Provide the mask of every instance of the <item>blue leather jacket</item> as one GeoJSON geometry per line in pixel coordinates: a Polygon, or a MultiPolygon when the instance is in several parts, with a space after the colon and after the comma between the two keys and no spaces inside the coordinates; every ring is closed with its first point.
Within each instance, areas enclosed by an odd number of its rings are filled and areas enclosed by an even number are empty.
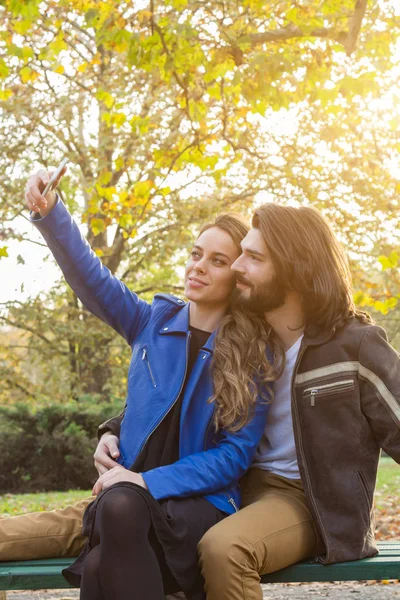
{"type": "MultiPolygon", "coordinates": [[[[90,248],[63,203],[59,199],[53,210],[44,219],[31,219],[41,232],[68,282],[86,308],[112,327],[126,339],[132,350],[125,415],[121,426],[120,445],[122,465],[129,469],[153,432],[179,397],[186,373],[190,335],[189,326],[189,304],[170,295],[156,295],[151,305],[140,299],[108,270],[90,248]]],[[[265,426],[268,405],[264,400],[257,403],[252,420],[239,431],[234,433],[223,430],[216,432],[213,423],[214,405],[207,402],[212,394],[211,366],[215,333],[214,332],[199,353],[185,387],[180,419],[180,433],[179,460],[173,464],[153,469],[142,474],[150,492],[155,499],[174,497],[204,496],[218,508],[229,514],[235,512],[240,504],[238,481],[251,464],[257,446],[265,426]]]]}

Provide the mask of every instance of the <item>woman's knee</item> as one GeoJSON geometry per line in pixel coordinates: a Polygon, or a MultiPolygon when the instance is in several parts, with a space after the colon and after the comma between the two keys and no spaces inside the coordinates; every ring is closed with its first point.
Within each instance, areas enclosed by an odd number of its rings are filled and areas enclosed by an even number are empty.
{"type": "Polygon", "coordinates": [[[106,492],[99,502],[98,512],[96,516],[98,517],[100,528],[112,528],[114,532],[119,530],[131,535],[134,530],[148,530],[150,522],[150,513],[146,502],[142,495],[134,489],[120,486],[122,487],[116,487],[106,492]]]}

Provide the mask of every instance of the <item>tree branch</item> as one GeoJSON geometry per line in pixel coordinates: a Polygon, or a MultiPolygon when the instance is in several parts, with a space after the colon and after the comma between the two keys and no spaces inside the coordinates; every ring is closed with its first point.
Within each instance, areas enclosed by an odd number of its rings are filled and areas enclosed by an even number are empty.
{"type": "Polygon", "coordinates": [[[354,12],[349,21],[349,27],[347,32],[343,31],[336,32],[334,28],[321,27],[306,33],[299,27],[292,24],[277,30],[262,32],[244,36],[238,39],[235,44],[231,46],[231,53],[236,65],[239,66],[244,63],[244,53],[240,47],[241,45],[248,44],[253,48],[268,42],[278,42],[300,37],[315,37],[325,39],[331,39],[343,45],[348,55],[352,54],[355,50],[363,19],[367,8],[368,0],[356,0],[354,12]]]}
{"type": "Polygon", "coordinates": [[[12,387],[14,387],[18,389],[24,393],[25,394],[34,399],[36,398],[34,394],[33,394],[23,386],[10,378],[6,377],[5,380],[5,382],[9,384],[12,387]]]}
{"type": "Polygon", "coordinates": [[[96,39],[88,30],[84,28],[79,26],[76,22],[68,18],[69,17],[64,17],[66,22],[70,25],[75,29],[84,35],[86,35],[91,41],[95,46],[96,44],[96,39]]]}
{"type": "Polygon", "coordinates": [[[368,0],[357,0],[356,3],[354,13],[349,20],[349,29],[346,40],[343,43],[344,46],[348,55],[351,55],[355,50],[359,35],[363,19],[367,8],[368,0]]]}
{"type": "Polygon", "coordinates": [[[23,324],[17,323],[6,317],[1,315],[0,321],[4,322],[13,327],[17,329],[21,329],[25,331],[29,331],[33,335],[40,338],[50,346],[54,348],[58,353],[63,355],[67,355],[67,353],[60,350],[58,345],[56,345],[50,340],[45,336],[27,325],[23,324]]]}

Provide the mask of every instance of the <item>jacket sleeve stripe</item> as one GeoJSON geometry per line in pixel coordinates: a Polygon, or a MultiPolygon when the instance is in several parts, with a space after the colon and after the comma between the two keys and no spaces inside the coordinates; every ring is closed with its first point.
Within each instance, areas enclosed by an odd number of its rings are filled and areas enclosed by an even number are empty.
{"type": "Polygon", "coordinates": [[[311,370],[301,374],[296,375],[295,381],[295,385],[301,385],[310,381],[314,379],[321,378],[326,376],[338,374],[351,372],[358,373],[359,369],[359,361],[345,361],[347,362],[336,363],[323,367],[311,370]]]}
{"type": "Polygon", "coordinates": [[[386,404],[389,409],[393,414],[397,420],[400,426],[400,406],[398,402],[391,392],[387,388],[381,379],[374,373],[362,365],[359,365],[359,375],[373,385],[377,391],[379,395],[386,404]]]}

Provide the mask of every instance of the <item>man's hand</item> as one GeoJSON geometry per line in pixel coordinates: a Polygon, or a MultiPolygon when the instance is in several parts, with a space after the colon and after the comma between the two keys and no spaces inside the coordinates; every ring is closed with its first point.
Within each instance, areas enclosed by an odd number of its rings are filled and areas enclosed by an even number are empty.
{"type": "Polygon", "coordinates": [[[119,465],[114,459],[116,459],[120,456],[119,445],[119,438],[110,432],[105,432],[100,439],[94,454],[94,464],[100,476],[119,465]]]}
{"type": "Polygon", "coordinates": [[[131,482],[137,484],[147,490],[147,487],[142,475],[131,471],[119,465],[101,475],[95,484],[92,491],[93,495],[99,494],[102,490],[106,489],[116,483],[125,482],[131,482]]]}
{"type": "MultiPolygon", "coordinates": [[[[32,211],[38,213],[43,217],[50,213],[54,206],[56,201],[56,196],[55,192],[50,190],[45,197],[41,195],[50,178],[53,171],[48,172],[43,169],[30,176],[27,182],[25,190],[25,200],[28,208],[32,211]]],[[[66,171],[65,167],[53,187],[55,188],[66,171]]]]}

